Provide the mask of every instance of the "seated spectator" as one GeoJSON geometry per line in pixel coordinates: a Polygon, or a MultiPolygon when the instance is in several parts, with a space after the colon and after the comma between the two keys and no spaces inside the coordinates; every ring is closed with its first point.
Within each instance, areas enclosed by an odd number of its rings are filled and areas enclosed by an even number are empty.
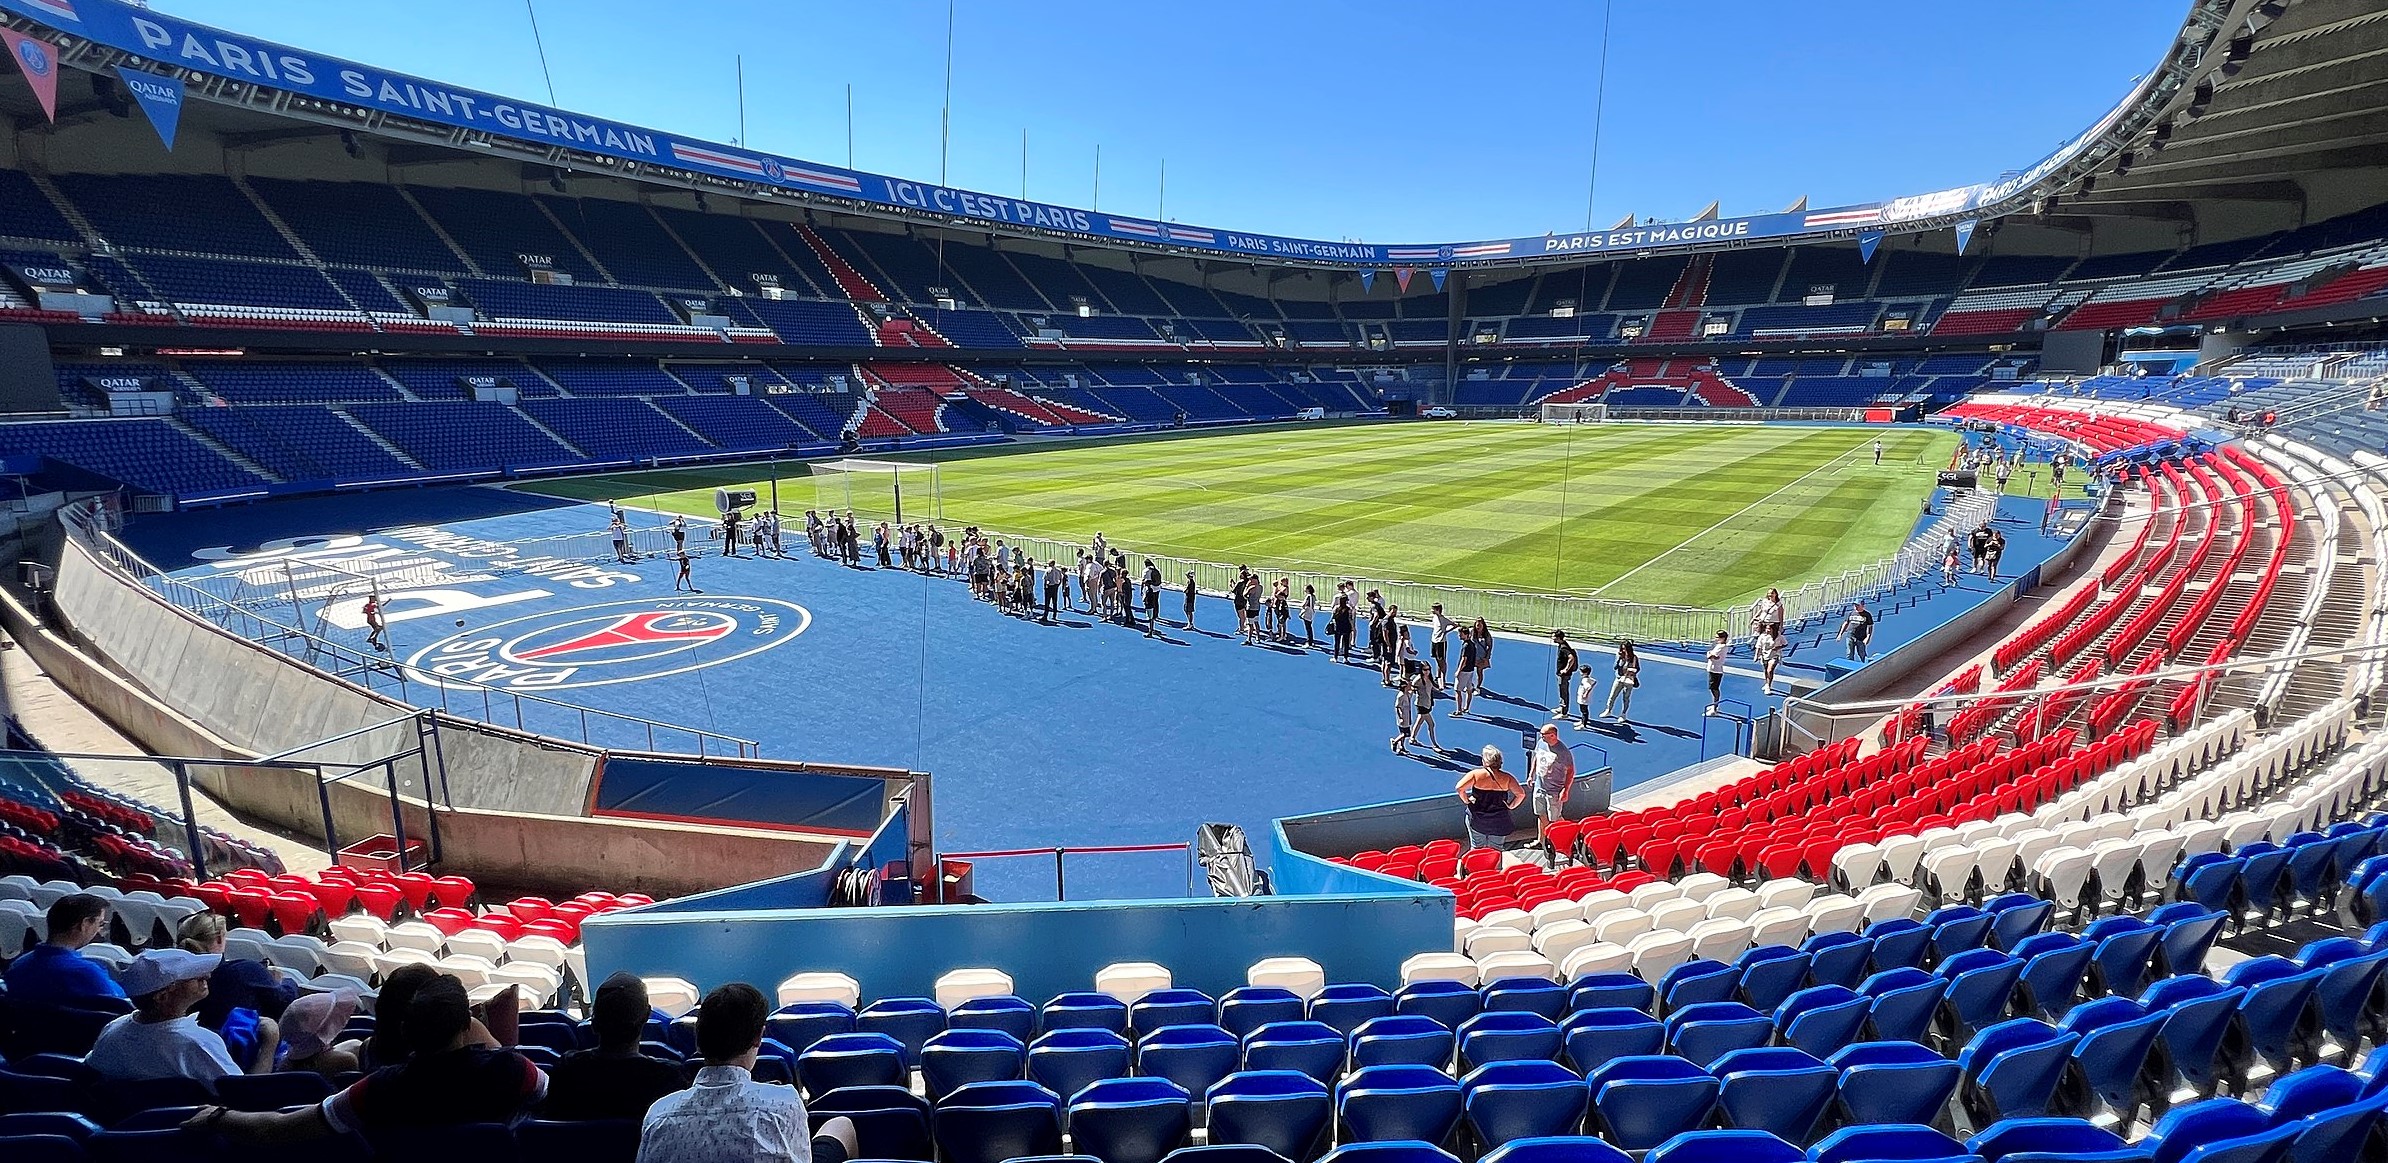
{"type": "Polygon", "coordinates": [[[281,1020],[281,1057],[276,1069],[287,1071],[307,1071],[330,1077],[359,1070],[356,1055],[334,1044],[357,1007],[358,995],[349,989],[332,992],[309,994],[296,999],[284,1010],[281,1020]]]}
{"type": "Polygon", "coordinates": [[[599,986],[591,1011],[591,1023],[598,1036],[599,1046],[567,1055],[552,1069],[548,1094],[540,1113],[543,1118],[562,1120],[591,1120],[643,1116],[653,1102],[688,1085],[683,1066],[642,1055],[640,1046],[652,1008],[644,982],[636,975],[618,971],[599,986]]]}
{"type": "Polygon", "coordinates": [[[464,985],[452,975],[436,975],[415,991],[407,1007],[404,1022],[410,1053],[404,1064],[381,1067],[315,1106],[275,1113],[235,1112],[216,1107],[203,1108],[185,1124],[195,1130],[215,1129],[231,1139],[264,1142],[306,1141],[338,1134],[368,1134],[402,1128],[513,1121],[541,1100],[546,1090],[546,1076],[524,1056],[504,1049],[473,1013],[464,985]]]}
{"type": "Polygon", "coordinates": [[[123,1081],[184,1077],[204,1082],[243,1072],[217,1033],[202,1026],[193,1012],[209,991],[209,978],[220,958],[171,949],[144,952],[124,971],[124,987],[132,996],[135,1012],[116,1019],[101,1031],[85,1063],[107,1079],[123,1081]]]}
{"type": "Polygon", "coordinates": [[[126,993],[106,967],[78,952],[108,930],[109,914],[105,898],[78,892],[58,899],[47,912],[47,940],[19,956],[7,969],[5,979],[11,1004],[21,1008],[86,1008],[123,1012],[126,993]]]}
{"type": "Polygon", "coordinates": [[[280,1035],[277,1019],[298,991],[295,983],[279,980],[264,962],[223,956],[227,927],[222,917],[209,911],[187,917],[178,930],[179,946],[190,953],[217,957],[217,966],[208,983],[209,989],[196,1011],[200,1025],[221,1035],[237,1061],[271,1064],[277,1051],[280,1035]]]}
{"type": "Polygon", "coordinates": [[[709,992],[699,1005],[696,1038],[704,1063],[689,1089],[661,1097],[649,1108],[642,1127],[637,1163],[750,1163],[755,1160],[794,1163],[844,1163],[854,1155],[857,1141],[851,1119],[831,1118],[807,1141],[807,1117],[801,1095],[792,1087],[754,1082],[751,1076],[771,1008],[759,990],[745,983],[731,983],[709,992]]]}
{"type": "Polygon", "coordinates": [[[378,993],[374,1014],[376,1024],[373,1033],[366,1038],[342,1043],[339,1048],[349,1053],[358,1063],[358,1069],[368,1071],[401,1064],[409,1057],[405,1021],[416,991],[439,975],[428,965],[416,963],[402,966],[385,977],[378,993]]]}

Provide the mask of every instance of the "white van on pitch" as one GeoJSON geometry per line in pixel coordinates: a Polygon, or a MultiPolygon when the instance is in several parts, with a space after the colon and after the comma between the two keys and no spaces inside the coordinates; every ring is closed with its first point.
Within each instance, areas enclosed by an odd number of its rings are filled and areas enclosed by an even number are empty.
{"type": "Polygon", "coordinates": [[[1325,420],[1327,413],[1323,407],[1314,406],[1300,409],[1296,412],[1294,418],[1300,421],[1325,420]]]}

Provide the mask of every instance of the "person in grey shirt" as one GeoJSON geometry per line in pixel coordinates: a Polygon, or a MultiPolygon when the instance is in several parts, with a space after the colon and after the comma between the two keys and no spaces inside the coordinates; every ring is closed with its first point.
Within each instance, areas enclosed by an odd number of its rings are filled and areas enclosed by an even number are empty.
{"type": "Polygon", "coordinates": [[[1562,741],[1559,725],[1547,722],[1541,727],[1539,742],[1533,752],[1530,764],[1531,802],[1536,821],[1537,839],[1547,847],[1549,824],[1564,818],[1564,810],[1576,773],[1571,749],[1562,741]]]}
{"type": "Polygon", "coordinates": [[[858,1149],[853,1122],[845,1117],[829,1119],[816,1134],[807,1135],[807,1118],[802,1096],[794,1087],[754,1082],[751,1076],[771,1008],[759,990],[745,983],[730,983],[708,993],[698,1007],[696,1041],[704,1062],[689,1089],[660,1097],[649,1107],[642,1125],[637,1160],[641,1163],[845,1163],[858,1149]]]}

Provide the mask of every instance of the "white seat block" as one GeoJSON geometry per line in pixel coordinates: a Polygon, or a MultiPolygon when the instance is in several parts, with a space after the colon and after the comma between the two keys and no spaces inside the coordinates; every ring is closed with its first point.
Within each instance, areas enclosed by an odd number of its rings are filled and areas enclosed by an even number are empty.
{"type": "MultiPolygon", "coordinates": [[[[1165,966],[1149,961],[1114,962],[1096,973],[1094,981],[1096,992],[1108,994],[1131,1006],[1149,992],[1172,987],[1172,975],[1165,966]]],[[[1010,993],[1010,979],[1006,976],[1004,994],[1010,993]]]]}
{"type": "Polygon", "coordinates": [[[1247,971],[1247,984],[1255,986],[1275,986],[1287,989],[1306,1001],[1323,989],[1326,983],[1324,971],[1316,962],[1301,957],[1277,957],[1265,959],[1252,965],[1247,971]]]}
{"type": "Polygon", "coordinates": [[[1674,933],[1651,932],[1636,938],[1626,947],[1632,958],[1632,972],[1654,985],[1660,982],[1666,972],[1692,957],[1693,941],[1687,936],[1674,933]]]}
{"type": "MultiPolygon", "coordinates": [[[[973,999],[1008,995],[1014,993],[1014,979],[1007,973],[991,967],[966,967],[952,970],[940,975],[934,984],[933,995],[939,1005],[948,1010],[973,999]]],[[[1098,973],[1098,992],[1105,992],[1100,985],[1101,977],[1098,973]]]]}
{"type": "Polygon", "coordinates": [[[703,996],[694,984],[679,977],[643,977],[652,1007],[675,1019],[693,1011],[703,996]]]}
{"type": "Polygon", "coordinates": [[[1477,959],[1480,980],[1488,982],[1515,977],[1527,977],[1558,981],[1558,970],[1548,958],[1530,951],[1503,951],[1477,959]]]}
{"type": "Polygon", "coordinates": [[[1597,942],[1575,949],[1562,964],[1562,974],[1570,982],[1595,974],[1631,972],[1633,956],[1624,946],[1597,942]]]}
{"type": "Polygon", "coordinates": [[[841,972],[816,972],[795,973],[778,984],[776,994],[778,1005],[784,1007],[802,1002],[832,1002],[853,1009],[860,1007],[860,986],[854,978],[841,972]]]}
{"type": "Polygon", "coordinates": [[[1429,952],[1415,955],[1404,961],[1401,968],[1401,979],[1404,986],[1426,980],[1447,980],[1460,982],[1473,988],[1481,984],[1481,976],[1476,962],[1466,956],[1454,953],[1429,952]]]}

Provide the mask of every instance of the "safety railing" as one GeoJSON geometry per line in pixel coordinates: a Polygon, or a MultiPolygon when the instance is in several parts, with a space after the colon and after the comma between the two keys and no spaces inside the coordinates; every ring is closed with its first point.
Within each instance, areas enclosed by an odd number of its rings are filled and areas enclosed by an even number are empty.
{"type": "Polygon", "coordinates": [[[392,657],[364,651],[266,616],[249,607],[165,573],[114,537],[88,507],[74,506],[61,515],[67,529],[97,558],[184,613],[330,677],[412,705],[438,710],[454,717],[604,748],[742,758],[760,757],[757,741],[672,722],[589,707],[524,692],[504,690],[417,667],[392,657]]]}
{"type": "Polygon", "coordinates": [[[1193,845],[1181,842],[1158,844],[1062,847],[946,852],[938,853],[940,861],[973,861],[998,859],[1049,858],[1052,862],[1055,902],[1066,901],[1066,860],[1070,856],[1115,855],[1168,852],[1183,852],[1186,856],[1186,894],[1193,897],[1196,878],[1196,861],[1193,845]]]}

